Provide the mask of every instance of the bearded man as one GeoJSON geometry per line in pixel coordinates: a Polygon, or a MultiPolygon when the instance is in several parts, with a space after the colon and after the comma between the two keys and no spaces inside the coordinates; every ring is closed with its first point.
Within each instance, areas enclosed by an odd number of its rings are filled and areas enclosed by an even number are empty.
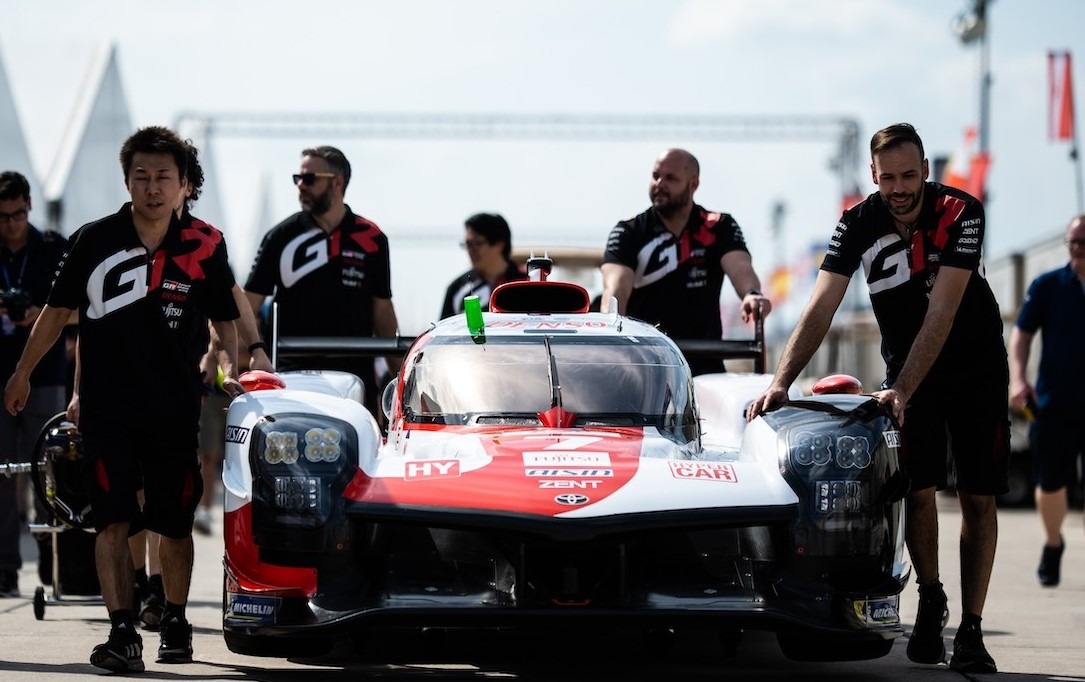
{"type": "MultiPolygon", "coordinates": [[[[667,149],[655,159],[649,186],[652,207],[633,218],[619,222],[610,232],[601,267],[603,279],[602,312],[609,312],[612,297],[617,300],[618,312],[657,325],[673,339],[722,339],[721,294],[724,277],[728,277],[741,302],[741,315],[744,322],[750,320],[759,305],[764,316],[771,311],[771,303],[760,291],[761,285],[739,226],[731,215],[707,210],[692,201],[699,184],[699,163],[691,153],[682,149],[667,149]]],[[[694,375],[725,371],[719,359],[691,358],[690,365],[694,375]]]]}

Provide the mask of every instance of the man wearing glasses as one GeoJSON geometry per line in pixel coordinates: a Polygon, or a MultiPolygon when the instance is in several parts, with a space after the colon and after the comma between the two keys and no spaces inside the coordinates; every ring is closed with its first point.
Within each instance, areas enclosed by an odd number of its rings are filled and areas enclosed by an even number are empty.
{"type": "Polygon", "coordinates": [[[527,280],[527,274],[511,260],[511,232],[507,222],[500,214],[478,213],[465,220],[465,241],[460,244],[467,252],[472,268],[454,280],[447,289],[441,313],[441,319],[464,311],[463,298],[470,295],[478,295],[483,310],[487,310],[493,289],[505,282],[527,280]]]}
{"type": "MultiPolygon", "coordinates": [[[[66,247],[66,239],[54,232],[41,232],[29,223],[29,213],[32,207],[29,182],[17,171],[0,172],[0,332],[0,373],[6,377],[11,375],[26,343],[33,325],[46,301],[54,273],[66,247]]],[[[45,423],[64,408],[66,403],[67,365],[65,344],[62,338],[49,348],[31,379],[33,390],[25,409],[15,416],[0,410],[0,458],[27,461],[31,457],[35,441],[45,423]]],[[[0,475],[0,598],[20,596],[17,574],[22,562],[19,547],[20,523],[16,496],[21,488],[14,479],[0,475]]]]}
{"type": "Polygon", "coordinates": [[[1078,484],[1078,463],[1085,452],[1085,438],[1078,422],[1085,411],[1085,356],[1082,351],[1085,346],[1085,218],[1084,214],[1073,217],[1068,226],[1066,236],[1070,259],[1067,265],[1040,275],[1031,284],[1010,336],[1009,351],[1011,384],[1010,399],[1013,408],[1031,411],[1034,418],[1030,426],[1030,441],[1034,451],[1035,497],[1046,539],[1037,573],[1040,585],[1053,588],[1060,583],[1060,564],[1065,545],[1060,529],[1068,512],[1068,486],[1078,484]],[[1035,387],[1026,379],[1032,339],[1038,330],[1043,330],[1039,367],[1035,387]]]}
{"type": "MultiPolygon", "coordinates": [[[[300,170],[292,178],[303,210],[283,220],[264,236],[245,287],[246,296],[257,313],[269,295],[277,306],[277,331],[281,337],[320,336],[394,337],[399,329],[392,300],[388,238],[374,223],[353,213],[343,200],[351,175],[351,166],[342,151],[328,145],[303,150],[300,170]]],[[[293,357],[277,359],[278,369],[322,369],[347,371],[359,377],[365,386],[365,404],[379,420],[378,393],[372,357],[293,357]]],[[[398,370],[399,358],[387,358],[393,370],[398,370]]]]}

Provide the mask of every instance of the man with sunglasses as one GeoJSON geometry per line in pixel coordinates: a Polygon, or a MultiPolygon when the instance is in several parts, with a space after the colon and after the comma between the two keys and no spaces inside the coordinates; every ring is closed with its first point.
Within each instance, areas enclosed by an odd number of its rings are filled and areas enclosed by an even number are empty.
{"type": "MultiPolygon", "coordinates": [[[[0,172],[0,288],[0,370],[6,378],[12,373],[30,334],[30,330],[45,304],[56,268],[66,247],[67,241],[56,232],[38,230],[28,221],[32,206],[29,181],[16,171],[0,172]]],[[[29,460],[37,437],[45,423],[64,408],[66,401],[67,366],[65,343],[61,339],[49,348],[31,379],[33,393],[24,410],[16,416],[0,411],[0,459],[29,460]]],[[[19,596],[18,571],[21,566],[20,541],[20,523],[17,496],[22,487],[17,479],[0,476],[0,598],[19,596]]]]}
{"type": "Polygon", "coordinates": [[[1034,450],[1035,498],[1045,536],[1037,577],[1041,585],[1054,588],[1060,581],[1060,563],[1066,545],[1060,530],[1068,513],[1068,486],[1079,485],[1078,466],[1085,453],[1085,438],[1078,422],[1085,411],[1085,355],[1081,352],[1085,345],[1085,214],[1074,216],[1067,227],[1065,240],[1069,250],[1069,264],[1042,274],[1033,280],[1010,335],[1009,350],[1011,374],[1010,397],[1012,406],[1020,411],[1029,410],[1034,418],[1030,426],[1030,442],[1034,450]],[[1031,343],[1036,332],[1041,330],[1041,352],[1035,388],[1027,379],[1031,343]]]}
{"type": "MultiPolygon", "coordinates": [[[[277,306],[277,333],[283,337],[318,336],[395,337],[399,326],[392,301],[388,238],[374,223],[353,213],[343,198],[351,177],[351,166],[343,153],[335,147],[321,146],[303,150],[300,171],[292,177],[302,209],[279,223],[264,236],[244,289],[254,311],[259,311],[269,295],[277,306]]],[[[279,369],[319,369],[348,371],[359,377],[365,386],[365,405],[379,420],[378,391],[372,357],[279,357],[276,362],[279,369]]],[[[398,370],[399,358],[387,358],[393,370],[398,370]]]]}
{"type": "Polygon", "coordinates": [[[472,266],[470,270],[455,279],[447,289],[441,313],[441,319],[464,311],[463,301],[466,296],[478,295],[483,310],[488,310],[490,296],[496,287],[506,282],[527,280],[527,273],[511,260],[511,232],[507,222],[500,214],[478,213],[465,220],[465,240],[461,245],[466,249],[472,266]]]}

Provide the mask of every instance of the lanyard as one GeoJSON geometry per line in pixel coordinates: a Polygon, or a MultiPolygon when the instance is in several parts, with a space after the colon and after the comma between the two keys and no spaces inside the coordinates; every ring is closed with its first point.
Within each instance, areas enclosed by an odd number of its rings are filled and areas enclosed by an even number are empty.
{"type": "Polygon", "coordinates": [[[17,254],[11,252],[11,256],[5,264],[2,270],[4,279],[5,288],[10,289],[14,288],[17,289],[21,288],[27,265],[28,257],[27,250],[25,247],[22,251],[22,259],[17,279],[13,286],[10,278],[9,269],[11,262],[15,258],[17,254]]]}

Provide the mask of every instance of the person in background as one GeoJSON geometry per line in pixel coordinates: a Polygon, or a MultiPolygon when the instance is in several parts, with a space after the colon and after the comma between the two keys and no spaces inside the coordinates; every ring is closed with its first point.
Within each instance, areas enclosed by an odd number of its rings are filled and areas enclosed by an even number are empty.
{"type": "Polygon", "coordinates": [[[1068,487],[1081,484],[1077,473],[1085,455],[1085,434],[1077,421],[1085,414],[1085,272],[1085,218],[1085,214],[1075,216],[1068,225],[1065,236],[1070,261],[1063,267],[1044,273],[1032,281],[1010,336],[1010,402],[1018,410],[1032,409],[1034,418],[1030,426],[1030,440],[1033,450],[1036,483],[1035,498],[1045,537],[1037,577],[1042,586],[1051,587],[1059,585],[1061,574],[1061,559],[1066,545],[1060,530],[1068,513],[1068,487]],[[1037,331],[1042,331],[1040,360],[1035,388],[1028,380],[1027,373],[1032,341],[1037,331]]]}
{"type": "MultiPolygon", "coordinates": [[[[12,373],[30,335],[30,330],[45,304],[56,268],[67,246],[66,240],[59,233],[38,231],[29,221],[32,204],[29,181],[16,171],[5,171],[0,174],[0,350],[0,369],[7,377],[12,373]]],[[[0,413],[0,460],[29,461],[41,430],[52,417],[63,410],[66,399],[67,362],[64,342],[58,342],[49,347],[30,380],[34,390],[23,411],[15,415],[0,413]]],[[[21,524],[17,497],[24,488],[18,479],[0,475],[0,597],[19,597],[18,572],[22,564],[20,545],[21,524]]]]}
{"type": "Polygon", "coordinates": [[[208,343],[207,320],[213,321],[230,361],[224,368],[226,390],[234,395],[244,392],[235,373],[238,310],[223,235],[205,223],[184,225],[175,212],[186,187],[187,150],[185,143],[166,127],[140,128],[123,143],[119,157],[130,199],[117,213],[83,226],[72,235],[47,300],[4,392],[5,409],[14,416],[26,407],[30,392],[29,377],[76,310],[80,326],[78,347],[79,425],[85,452],[85,479],[96,529],[96,564],[111,627],[108,640],[92,649],[91,664],[115,672],[139,672],[145,668],[133,610],[133,562],[128,543],[129,532],[145,527],[161,535],[160,555],[166,602],[160,624],[159,663],[179,663],[192,661],[192,628],[185,615],[193,563],[192,523],[202,488],[196,451],[200,394],[199,360],[208,343]],[[141,487],[145,491],[142,507],[137,496],[141,487]],[[153,348],[155,362],[146,362],[153,348]]]}
{"type": "Polygon", "coordinates": [[[971,673],[996,672],[996,665],[983,643],[981,622],[995,555],[998,528],[995,496],[1008,490],[1009,428],[1006,404],[1008,369],[1000,312],[992,291],[982,274],[981,259],[985,212],[981,201],[954,188],[927,181],[929,167],[919,135],[911,124],[899,123],[878,131],[871,139],[871,174],[879,190],[843,214],[831,239],[812,294],[784,350],[769,388],[748,406],[748,420],[788,402],[787,391],[821,344],[855,271],[863,264],[873,310],[880,329],[888,379],[874,397],[900,423],[903,455],[912,485],[906,501],[906,539],[918,583],[919,608],[906,650],[910,661],[928,664],[943,663],[946,653],[942,632],[948,618],[947,599],[940,580],[938,549],[938,515],[935,492],[947,484],[947,452],[951,452],[957,474],[956,489],[962,512],[960,539],[962,612],[949,667],[971,673]]]}
{"type": "MultiPolygon", "coordinates": [[[[709,211],[693,202],[693,196],[699,186],[700,164],[691,153],[682,149],[667,149],[655,159],[648,188],[652,207],[635,217],[620,222],[610,231],[601,266],[603,285],[600,309],[608,313],[611,297],[617,300],[618,312],[657,325],[672,338],[720,340],[723,334],[720,310],[720,301],[724,276],[728,277],[741,302],[742,321],[750,321],[758,307],[766,317],[772,309],[771,303],[760,291],[761,286],[738,223],[729,214],[709,211]]],[[[690,358],[689,363],[694,375],[724,371],[722,361],[704,358],[690,358]]]]}
{"type": "Polygon", "coordinates": [[[478,295],[483,310],[488,310],[490,296],[496,287],[506,282],[526,280],[527,276],[524,270],[511,261],[511,232],[507,222],[500,214],[479,213],[469,217],[465,222],[465,237],[460,246],[466,249],[471,263],[471,269],[458,277],[448,286],[441,312],[442,318],[463,312],[463,300],[465,296],[478,295]]]}
{"type": "MultiPolygon", "coordinates": [[[[343,199],[351,177],[351,165],[339,149],[327,145],[303,150],[299,172],[292,176],[302,210],[283,220],[264,236],[243,290],[255,315],[270,295],[277,306],[277,332],[284,337],[329,336],[396,337],[399,328],[392,300],[388,239],[375,223],[352,212],[343,199]]],[[[314,356],[278,358],[279,369],[315,369],[348,371],[359,377],[365,388],[365,406],[380,420],[378,385],[372,358],[314,356]]],[[[401,357],[387,357],[392,373],[398,372],[401,357]]]]}

